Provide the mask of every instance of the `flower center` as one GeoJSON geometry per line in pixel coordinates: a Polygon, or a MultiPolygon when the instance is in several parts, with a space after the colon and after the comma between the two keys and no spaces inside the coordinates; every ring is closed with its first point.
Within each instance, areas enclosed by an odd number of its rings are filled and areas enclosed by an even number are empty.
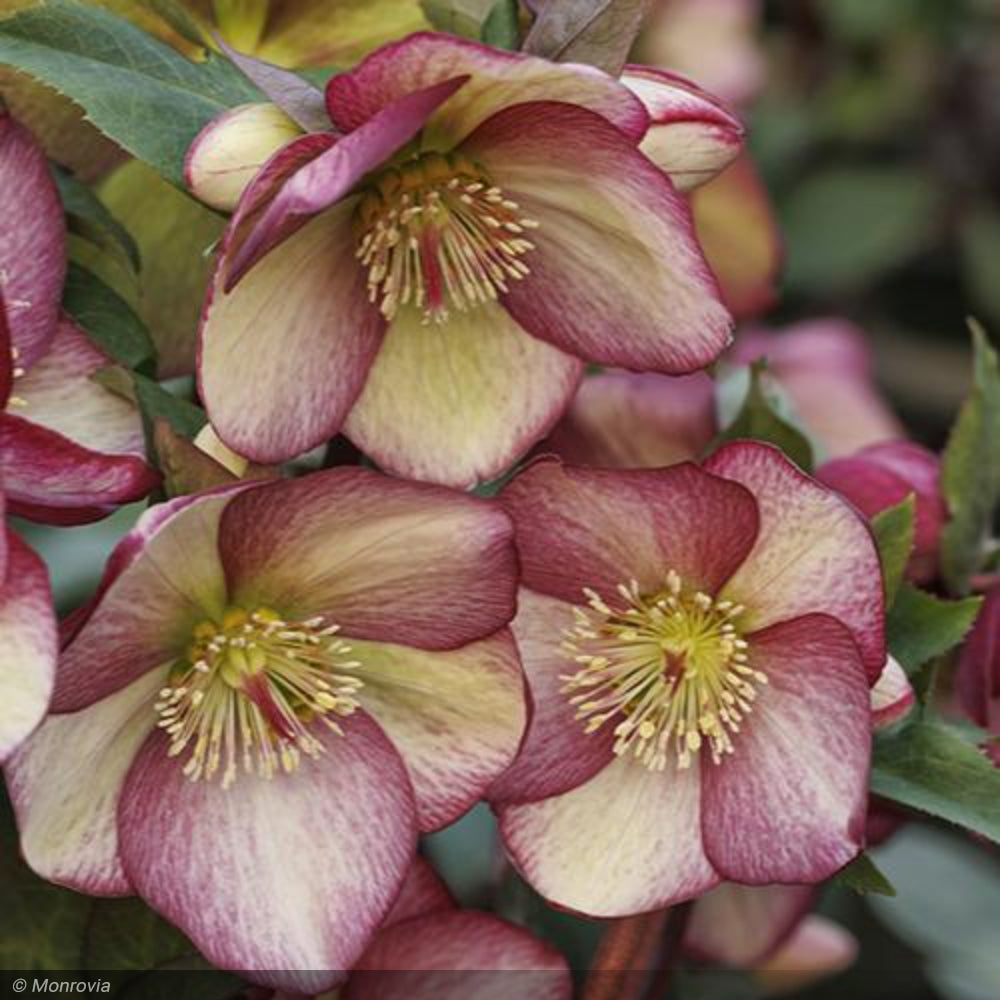
{"type": "Polygon", "coordinates": [[[705,593],[685,589],[676,571],[668,572],[664,589],[651,595],[642,595],[636,582],[619,586],[620,606],[612,607],[593,591],[586,588],[587,606],[574,608],[575,624],[567,632],[561,649],[580,669],[562,679],[577,718],[586,721],[585,731],[592,734],[612,718],[616,719],[614,752],[621,757],[630,753],[650,770],[663,770],[672,751],[680,769],[687,768],[705,743],[715,763],[734,751],[733,739],[757,696],[757,687],[767,683],[767,676],[749,665],[746,641],[740,637],[737,622],[744,608],[729,601],[717,600],[705,593]]]}
{"type": "Polygon", "coordinates": [[[154,707],[170,740],[168,755],[177,757],[191,745],[191,752],[182,772],[193,781],[212,779],[222,770],[222,787],[229,787],[237,777],[241,762],[243,771],[269,779],[279,772],[293,773],[304,755],[317,757],[324,746],[309,730],[310,723],[321,723],[340,736],[344,733],[334,719],[352,714],[358,706],[355,694],[364,684],[350,673],[361,665],[347,658],[351,648],[337,636],[338,625],[324,627],[321,617],[294,624],[285,621],[267,607],[252,611],[231,607],[218,622],[206,621],[196,625],[186,657],[175,663],[154,707]]]}
{"type": "Polygon", "coordinates": [[[499,293],[508,291],[508,281],[524,279],[530,270],[521,258],[535,247],[523,234],[539,225],[520,214],[518,205],[492,184],[481,167],[460,154],[424,153],[399,166],[379,173],[358,205],[355,223],[359,241],[356,256],[368,273],[368,295],[390,321],[401,306],[412,305],[423,312],[424,322],[445,323],[452,309],[463,312],[498,299],[499,293]]]}

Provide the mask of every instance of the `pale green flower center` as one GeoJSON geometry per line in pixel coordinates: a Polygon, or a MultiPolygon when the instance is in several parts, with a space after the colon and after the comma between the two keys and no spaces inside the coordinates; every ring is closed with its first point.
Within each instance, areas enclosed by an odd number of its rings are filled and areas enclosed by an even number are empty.
{"type": "Polygon", "coordinates": [[[588,605],[574,608],[575,624],[566,633],[561,651],[580,668],[564,678],[564,690],[589,734],[616,719],[614,752],[621,757],[630,754],[651,770],[663,770],[672,755],[680,769],[689,767],[695,754],[706,744],[715,763],[734,751],[734,739],[757,697],[757,687],[767,684],[767,676],[748,663],[747,645],[737,626],[744,607],[684,587],[677,573],[670,571],[663,589],[650,595],[641,594],[637,582],[619,586],[614,607],[591,589],[584,590],[588,605]]]}
{"type": "Polygon", "coordinates": [[[241,771],[269,778],[280,772],[290,773],[297,769],[303,755],[315,757],[323,752],[323,744],[309,730],[317,723],[342,736],[335,718],[351,715],[359,705],[355,695],[364,683],[352,674],[361,664],[349,658],[350,646],[337,635],[337,625],[324,626],[321,617],[291,624],[266,607],[251,612],[232,607],[217,621],[205,621],[195,626],[187,655],[173,666],[155,707],[170,741],[168,755],[177,756],[191,748],[183,773],[192,780],[211,780],[221,773],[222,787],[229,787],[241,771]]]}
{"type": "Polygon", "coordinates": [[[357,258],[368,273],[368,297],[390,321],[402,307],[412,306],[423,313],[423,322],[445,323],[453,310],[465,312],[494,301],[509,288],[509,282],[524,279],[531,271],[521,258],[535,247],[524,235],[539,224],[521,214],[519,206],[494,185],[480,167],[463,155],[427,152],[377,175],[360,201],[355,222],[358,238],[357,258]]]}

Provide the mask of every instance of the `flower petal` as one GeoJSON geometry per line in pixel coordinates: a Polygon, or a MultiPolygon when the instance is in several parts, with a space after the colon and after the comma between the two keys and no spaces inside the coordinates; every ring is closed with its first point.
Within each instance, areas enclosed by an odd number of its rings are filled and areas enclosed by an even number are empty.
{"type": "Polygon", "coordinates": [[[111,365],[111,361],[92,345],[91,341],[69,316],[62,314],[49,350],[17,381],[17,393],[24,401],[24,407],[18,409],[18,415],[31,422],[54,431],[84,448],[110,455],[123,454],[144,455],[145,447],[141,417],[136,405],[102,386],[92,378],[95,373],[111,365]]]}
{"type": "Polygon", "coordinates": [[[28,130],[0,111],[0,216],[5,221],[0,234],[0,284],[12,345],[18,352],[18,365],[28,367],[42,354],[55,332],[66,265],[66,236],[62,205],[43,151],[28,130]]]}
{"type": "Polygon", "coordinates": [[[973,627],[962,647],[955,676],[955,687],[961,706],[971,719],[980,726],[991,728],[995,725],[1000,733],[1000,681],[1000,585],[995,584],[986,591],[982,605],[973,627]]]}
{"type": "Polygon", "coordinates": [[[772,993],[786,993],[792,990],[804,989],[817,981],[843,971],[853,964],[858,955],[859,943],[849,931],[823,916],[809,915],[802,921],[782,947],[755,971],[754,979],[772,993]]]}
{"type": "Polygon", "coordinates": [[[611,598],[619,585],[635,579],[646,592],[663,587],[668,570],[674,569],[690,586],[714,593],[739,566],[753,546],[757,530],[757,509],[752,496],[746,490],[687,463],[660,470],[596,470],[570,467],[545,459],[536,462],[511,481],[500,498],[514,520],[524,586],[578,605],[583,600],[582,589],[588,586],[611,598]]]}
{"type": "Polygon", "coordinates": [[[562,689],[564,683],[560,675],[567,673],[568,661],[560,649],[563,632],[573,621],[571,604],[521,588],[518,599],[518,612],[512,627],[528,682],[532,706],[527,733],[515,761],[490,788],[488,798],[492,801],[533,801],[566,792],[591,779],[612,761],[613,727],[605,727],[588,736],[562,689]]]}
{"type": "Polygon", "coordinates": [[[703,453],[717,432],[713,381],[704,373],[676,377],[648,374],[605,373],[584,379],[569,411],[538,450],[542,453],[553,452],[569,463],[607,468],[656,468],[698,458],[703,453]]]}
{"type": "Polygon", "coordinates": [[[252,489],[232,503],[221,520],[220,545],[233,600],[248,606],[258,601],[295,620],[319,614],[341,626],[344,636],[435,649],[454,649],[487,636],[506,626],[514,615],[516,567],[511,524],[499,505],[438,487],[402,481],[357,468],[340,468],[252,489]]]}
{"type": "Polygon", "coordinates": [[[75,443],[60,434],[8,412],[0,415],[0,450],[3,454],[4,487],[10,512],[39,522],[59,524],[85,523],[105,516],[118,505],[140,499],[151,491],[159,482],[159,475],[139,455],[110,455],[90,450],[75,443]]]}
{"type": "Polygon", "coordinates": [[[355,967],[343,991],[345,1000],[495,1000],[511,996],[510,987],[516,984],[516,995],[541,1000],[571,1000],[572,982],[567,963],[560,953],[525,930],[483,912],[457,911],[418,918],[380,933],[355,967]]]}
{"type": "Polygon", "coordinates": [[[743,146],[744,129],[739,119],[716,99],[691,81],[673,73],[647,66],[629,65],[622,73],[620,81],[641,99],[651,119],[649,128],[640,145],[642,152],[654,163],[667,173],[678,190],[688,191],[716,176],[738,156],[743,146]]]}
{"type": "Polygon", "coordinates": [[[817,891],[814,886],[779,885],[754,887],[724,883],[695,901],[684,935],[684,950],[699,960],[743,969],[756,965],[774,952],[789,936],[816,899],[817,891]]]}
{"type": "Polygon", "coordinates": [[[186,185],[200,201],[222,211],[231,212],[236,208],[244,191],[270,157],[303,133],[297,124],[276,105],[267,103],[246,104],[227,110],[206,125],[192,143],[185,158],[184,173],[186,185]]]}
{"type": "Polygon", "coordinates": [[[158,721],[153,706],[166,671],[150,671],[122,689],[74,714],[51,714],[36,733],[6,762],[5,776],[18,821],[23,855],[33,870],[46,879],[92,895],[127,895],[134,891],[122,867],[118,849],[117,812],[119,796],[131,763],[158,721]]]}
{"type": "Polygon", "coordinates": [[[52,689],[58,650],[57,629],[48,576],[44,563],[15,533],[4,527],[6,556],[4,575],[0,588],[0,763],[35,729],[45,715],[52,689]]]}
{"type": "Polygon", "coordinates": [[[218,522],[233,493],[244,487],[238,486],[207,495],[181,498],[168,506],[151,508],[113,552],[98,601],[62,653],[53,701],[53,711],[68,712],[79,710],[131,683],[145,672],[175,660],[190,644],[192,627],[206,617],[220,617],[226,606],[225,578],[217,548],[218,522]]]}
{"type": "Polygon", "coordinates": [[[590,781],[565,794],[526,804],[503,804],[497,808],[500,829],[507,851],[528,882],[552,904],[597,917],[619,917],[656,909],[700,895],[720,882],[702,850],[699,810],[699,764],[687,770],[652,771],[630,758],[617,758],[590,781]]]}
{"type": "Polygon", "coordinates": [[[217,270],[202,319],[199,355],[199,384],[206,408],[220,438],[235,451],[263,464],[282,461],[316,446],[334,435],[360,390],[379,345],[385,323],[379,312],[366,301],[364,273],[355,260],[351,221],[352,204],[347,202],[317,216],[250,272],[229,294],[220,287],[226,252],[217,270]]]}
{"type": "Polygon", "coordinates": [[[465,488],[500,475],[549,429],[567,405],[577,385],[582,367],[579,361],[526,334],[499,306],[490,304],[469,313],[454,313],[445,324],[423,326],[416,310],[403,310],[392,323],[362,391],[345,422],[345,433],[383,468],[402,475],[465,488]]]}
{"type": "Polygon", "coordinates": [[[491,117],[463,143],[462,150],[483,164],[494,184],[519,206],[520,215],[539,223],[529,234],[534,248],[523,256],[531,274],[513,283],[500,299],[524,329],[585,360],[633,369],[682,374],[707,366],[730,344],[731,318],[719,300],[719,289],[695,239],[689,206],[664,174],[603,118],[585,109],[565,104],[541,102],[514,106],[491,117]]]}
{"type": "MultiPolygon", "coordinates": [[[[386,162],[390,157],[414,138],[423,126],[429,115],[466,83],[465,77],[452,74],[450,78],[433,86],[402,96],[356,130],[340,138],[327,150],[298,170],[283,184],[246,237],[235,249],[227,264],[226,290],[230,290],[264,256],[306,224],[311,217],[333,205],[349,193],[362,178],[386,162]]],[[[245,206],[241,204],[235,225],[245,213],[245,206]]]]}
{"type": "Polygon", "coordinates": [[[428,861],[418,855],[414,859],[394,904],[382,926],[386,928],[415,918],[442,911],[448,911],[456,908],[456,904],[444,882],[428,861]]]}
{"type": "Polygon", "coordinates": [[[334,123],[346,132],[359,128],[381,110],[404,95],[464,73],[470,76],[465,88],[429,119],[422,142],[435,148],[446,149],[463,138],[490,115],[512,105],[543,100],[565,102],[590,109],[607,120],[635,144],[645,133],[649,119],[641,103],[626,87],[594,67],[554,62],[520,53],[504,52],[469,40],[438,33],[418,33],[379,49],[349,72],[332,77],[327,86],[327,106],[334,123]]]}
{"type": "Polygon", "coordinates": [[[831,458],[849,454],[866,445],[903,436],[903,428],[879,395],[873,381],[870,353],[863,332],[852,324],[838,319],[820,319],[797,324],[779,332],[757,330],[741,335],[732,352],[733,359],[745,363],[764,357],[768,359],[771,372],[776,375],[788,393],[802,422],[831,458]]]}
{"type": "Polygon", "coordinates": [[[483,793],[515,758],[524,730],[527,716],[523,675],[516,647],[508,630],[453,651],[429,652],[399,645],[351,641],[351,656],[363,665],[356,673],[365,683],[358,697],[366,710],[374,717],[404,760],[414,787],[421,831],[437,830],[458,818],[483,797],[483,793]]]}
{"type": "Polygon", "coordinates": [[[778,296],[778,284],[784,257],[782,238],[768,193],[749,155],[743,155],[717,177],[694,193],[691,202],[697,236],[707,260],[721,287],[723,302],[738,320],[759,315],[774,305],[778,296]]]}
{"type": "Polygon", "coordinates": [[[746,606],[745,627],[756,629],[818,611],[833,616],[850,629],[860,649],[871,682],[877,678],[885,662],[884,601],[881,567],[875,543],[867,524],[838,496],[803,473],[775,448],[756,442],[736,442],[717,451],[706,464],[708,471],[743,484],[755,495],[760,511],[760,529],[754,549],[726,585],[726,596],[746,606]]]}
{"type": "Polygon", "coordinates": [[[736,751],[718,764],[702,767],[702,830],[706,854],[724,878],[754,886],[774,882],[813,883],[826,879],[857,856],[863,846],[871,743],[871,713],[867,678],[850,632],[835,618],[819,614],[800,617],[748,635],[751,666],[769,677],[734,742],[736,751]]]}
{"type": "Polygon", "coordinates": [[[897,660],[890,655],[879,678],[871,690],[872,728],[877,731],[891,726],[906,716],[914,706],[916,701],[915,692],[904,670],[897,660]]]}
{"type": "Polygon", "coordinates": [[[319,993],[337,984],[356,961],[398,893],[414,853],[416,840],[411,789],[402,762],[378,727],[361,712],[342,720],[343,737],[317,727],[313,732],[326,749],[319,759],[306,758],[295,772],[266,780],[242,774],[227,790],[218,782],[188,781],[176,759],[168,758],[165,734],[157,731],[147,739],[129,772],[120,799],[118,817],[121,857],[129,878],[146,901],[187,934],[213,965],[239,970],[256,981],[304,993],[319,993]]]}

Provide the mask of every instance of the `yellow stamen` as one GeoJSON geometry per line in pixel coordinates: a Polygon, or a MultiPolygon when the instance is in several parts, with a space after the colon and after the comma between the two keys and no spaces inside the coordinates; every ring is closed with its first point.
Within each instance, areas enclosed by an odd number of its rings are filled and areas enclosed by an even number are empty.
{"type": "Polygon", "coordinates": [[[679,769],[689,768],[695,755],[706,745],[715,764],[734,751],[734,739],[768,677],[751,665],[746,641],[741,637],[737,623],[745,608],[684,586],[679,574],[670,570],[661,589],[649,595],[642,593],[636,581],[619,586],[614,607],[593,590],[585,589],[586,605],[574,609],[574,625],[566,631],[561,650],[579,669],[564,678],[564,690],[588,733],[595,732],[610,720],[616,720],[614,752],[621,757],[630,754],[652,770],[663,770],[672,754],[679,769]]]}
{"type": "Polygon", "coordinates": [[[356,696],[364,682],[349,673],[361,665],[347,658],[351,647],[337,636],[338,626],[325,626],[320,618],[291,624],[266,607],[251,612],[237,607],[227,609],[218,622],[204,621],[194,627],[187,656],[174,665],[154,707],[170,740],[168,754],[173,758],[192,748],[182,772],[192,780],[211,780],[222,770],[222,787],[229,788],[241,770],[269,779],[279,772],[292,773],[305,755],[314,758],[324,751],[323,743],[310,732],[310,725],[318,722],[337,734],[343,733],[334,718],[351,715],[358,707],[356,696]]]}
{"type": "Polygon", "coordinates": [[[401,307],[412,306],[421,311],[425,322],[445,323],[452,309],[464,312],[497,300],[500,293],[509,291],[509,282],[524,279],[531,271],[521,258],[535,247],[524,235],[539,224],[520,213],[519,206],[489,180],[483,169],[461,154],[424,153],[377,176],[360,202],[355,223],[358,236],[357,258],[368,273],[368,297],[390,321],[401,307]]]}

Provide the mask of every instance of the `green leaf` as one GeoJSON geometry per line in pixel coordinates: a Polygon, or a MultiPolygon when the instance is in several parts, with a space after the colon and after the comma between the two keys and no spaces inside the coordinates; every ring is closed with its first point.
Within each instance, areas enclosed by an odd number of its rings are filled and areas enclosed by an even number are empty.
{"type": "Polygon", "coordinates": [[[807,437],[779,413],[777,400],[765,386],[766,361],[758,361],[750,366],[749,386],[741,409],[734,420],[718,437],[712,449],[728,441],[750,439],[771,443],[779,448],[804,471],[811,472],[813,468],[813,455],[812,446],[807,437]]]}
{"type": "Polygon", "coordinates": [[[891,167],[839,167],[810,174],[785,202],[781,220],[788,248],[787,286],[798,291],[819,293],[825,296],[869,286],[919,252],[932,237],[940,205],[938,191],[931,180],[910,169],[891,167]]]}
{"type": "Polygon", "coordinates": [[[173,394],[154,380],[139,374],[133,374],[134,389],[137,402],[151,435],[153,422],[158,418],[165,419],[177,433],[184,437],[193,438],[208,421],[204,410],[188,400],[173,394]]]}
{"type": "Polygon", "coordinates": [[[942,535],[941,554],[942,570],[945,580],[952,591],[960,594],[968,593],[970,577],[980,568],[986,556],[995,509],[1000,499],[1000,455],[997,445],[1000,440],[1000,373],[997,356],[981,327],[975,322],[971,324],[974,347],[973,388],[961,409],[944,452],[942,462],[941,487],[951,515],[942,535]]]}
{"type": "Polygon", "coordinates": [[[913,548],[915,531],[915,498],[912,494],[902,502],[881,512],[872,519],[872,529],[876,540],[883,572],[886,601],[886,607],[891,610],[913,548]]]}
{"type": "Polygon", "coordinates": [[[91,188],[60,167],[56,167],[53,171],[66,215],[69,230],[87,241],[104,250],[123,256],[133,271],[139,271],[141,262],[138,247],[129,233],[98,198],[91,188]]]}
{"type": "Polygon", "coordinates": [[[104,900],[93,911],[88,922],[84,947],[84,967],[93,970],[109,969],[134,970],[147,970],[156,965],[197,954],[196,949],[182,933],[157,915],[137,897],[104,900]]]}
{"type": "Polygon", "coordinates": [[[66,310],[86,332],[93,342],[111,358],[129,368],[138,368],[152,365],[155,358],[155,349],[148,330],[132,309],[119,295],[93,274],[76,264],[70,263],[63,294],[63,305],[66,310]]]}
{"type": "Polygon", "coordinates": [[[862,896],[869,895],[896,896],[896,889],[889,880],[882,872],[867,853],[863,853],[838,873],[834,880],[862,896]]]}
{"type": "Polygon", "coordinates": [[[1000,770],[979,750],[941,724],[928,722],[916,722],[897,731],[876,737],[870,788],[874,793],[897,803],[943,819],[1000,843],[1000,770]]]}
{"type": "Polygon", "coordinates": [[[558,0],[548,0],[541,8],[524,44],[525,51],[559,62],[590,63],[617,77],[625,65],[628,55],[647,15],[653,6],[654,0],[579,0],[569,3],[558,0]]]}
{"type": "Polygon", "coordinates": [[[54,87],[83,107],[93,124],[129,152],[158,169],[169,181],[182,186],[184,156],[192,140],[208,121],[226,109],[262,96],[230,62],[212,56],[196,64],[125,20],[99,8],[66,0],[49,0],[44,6],[28,8],[0,22],[0,60],[54,87]]]}
{"type": "Polygon", "coordinates": [[[486,22],[497,5],[496,0],[420,0],[420,5],[426,17],[435,28],[448,33],[478,40],[482,38],[486,22]]]}
{"type": "Polygon", "coordinates": [[[940,599],[905,582],[898,590],[896,598],[887,619],[887,638],[891,652],[910,677],[927,662],[947,652],[959,644],[972,626],[982,602],[980,597],[951,600],[940,599]]]}
{"type": "Polygon", "coordinates": [[[518,0],[496,0],[492,8],[483,23],[481,34],[481,40],[486,44],[498,48],[513,51],[518,50],[520,37],[519,26],[519,11],[518,0]]]}

